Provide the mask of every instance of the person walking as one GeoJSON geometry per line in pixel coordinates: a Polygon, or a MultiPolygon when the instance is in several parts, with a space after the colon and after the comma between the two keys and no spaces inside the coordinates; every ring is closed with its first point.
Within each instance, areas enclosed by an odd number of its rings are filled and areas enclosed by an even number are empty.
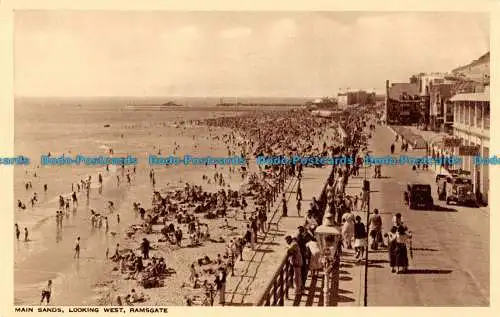
{"type": "Polygon", "coordinates": [[[282,215],[283,217],[287,217],[288,210],[287,209],[287,202],[286,198],[285,193],[283,193],[282,198],[282,215]]]}
{"type": "Polygon", "coordinates": [[[392,273],[396,273],[396,252],[397,246],[396,237],[397,229],[396,227],[392,227],[390,232],[387,234],[388,240],[388,251],[389,261],[392,273]]]}
{"type": "Polygon", "coordinates": [[[300,251],[302,258],[301,275],[302,287],[304,287],[307,279],[309,261],[310,255],[308,254],[307,243],[313,239],[313,237],[306,231],[304,226],[300,226],[296,229],[298,229],[298,233],[296,238],[300,249],[300,251]]]}
{"type": "Polygon", "coordinates": [[[408,229],[402,220],[402,216],[401,213],[396,213],[393,217],[393,226],[397,228],[396,229],[400,227],[404,227],[407,231],[408,229]]]}
{"type": "Polygon", "coordinates": [[[380,242],[384,243],[383,242],[382,235],[382,219],[379,213],[378,209],[375,208],[372,216],[370,216],[368,225],[369,229],[370,238],[371,238],[370,248],[373,250],[377,250],[380,242]]]}
{"type": "Polygon", "coordinates": [[[247,224],[247,227],[246,232],[244,236],[246,243],[249,243],[253,251],[255,247],[254,242],[252,231],[249,224],[247,224]]]}
{"type": "Polygon", "coordinates": [[[355,218],[353,214],[349,212],[345,213],[342,217],[342,221],[343,223],[341,232],[342,232],[343,243],[346,248],[348,249],[352,249],[352,243],[354,236],[354,230],[355,218]]]}
{"type": "Polygon", "coordinates": [[[365,251],[366,246],[366,239],[367,235],[366,231],[365,226],[361,221],[361,217],[360,216],[356,216],[355,220],[356,222],[354,226],[354,237],[355,239],[354,248],[356,252],[356,261],[360,263],[362,259],[365,251]]]}
{"type": "Polygon", "coordinates": [[[394,154],[395,147],[394,143],[392,144],[391,144],[390,148],[391,154],[394,154]]]}
{"type": "Polygon", "coordinates": [[[293,275],[295,287],[295,294],[296,296],[301,294],[303,285],[302,280],[302,270],[303,260],[299,245],[296,238],[292,238],[290,235],[285,238],[287,244],[289,245],[287,252],[289,259],[292,264],[293,268],[293,275]]]}
{"type": "Polygon", "coordinates": [[[360,196],[362,200],[361,207],[359,211],[364,211],[368,204],[368,200],[369,192],[367,191],[362,191],[360,194],[360,196]]]}
{"type": "Polygon", "coordinates": [[[219,294],[219,304],[223,306],[225,305],[225,298],[226,280],[227,274],[225,269],[221,267],[220,266],[216,279],[217,290],[219,294]]]}
{"type": "Polygon", "coordinates": [[[20,230],[18,225],[16,222],[15,227],[15,232],[16,238],[19,242],[20,233],[20,230]]]}
{"type": "Polygon", "coordinates": [[[252,235],[252,239],[253,249],[258,240],[258,223],[256,217],[253,217],[252,220],[251,225],[252,235]]]}
{"type": "Polygon", "coordinates": [[[302,195],[302,191],[301,186],[299,181],[297,189],[296,200],[301,201],[303,199],[302,195]]]}
{"type": "Polygon", "coordinates": [[[396,249],[395,256],[397,271],[398,274],[407,272],[409,263],[408,258],[408,253],[407,244],[411,242],[411,235],[407,233],[407,229],[403,226],[399,226],[397,230],[396,237],[396,249]]]}

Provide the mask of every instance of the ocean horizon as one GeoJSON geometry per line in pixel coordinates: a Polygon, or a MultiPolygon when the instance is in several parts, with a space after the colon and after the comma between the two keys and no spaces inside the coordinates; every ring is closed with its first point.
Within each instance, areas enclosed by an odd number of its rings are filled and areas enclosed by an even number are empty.
{"type": "Polygon", "coordinates": [[[15,106],[26,101],[40,101],[44,103],[53,103],[63,105],[100,106],[108,106],[112,105],[116,106],[119,101],[122,105],[144,103],[163,103],[171,101],[186,106],[215,106],[222,101],[226,103],[236,103],[236,101],[243,104],[257,104],[261,105],[286,104],[295,105],[302,104],[322,97],[276,97],[254,96],[204,96],[196,97],[174,96],[82,96],[15,96],[14,99],[15,106]]]}

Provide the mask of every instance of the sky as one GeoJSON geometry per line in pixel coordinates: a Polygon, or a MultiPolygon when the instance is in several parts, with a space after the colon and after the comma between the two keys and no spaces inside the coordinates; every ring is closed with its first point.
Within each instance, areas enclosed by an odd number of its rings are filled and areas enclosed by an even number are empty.
{"type": "Polygon", "coordinates": [[[342,89],[376,89],[383,92],[386,78],[393,82],[406,82],[412,74],[423,72],[445,72],[474,60],[489,50],[489,16],[484,13],[443,12],[439,13],[409,12],[402,13],[338,12],[231,12],[113,11],[15,11],[14,43],[15,91],[16,96],[210,96],[241,97],[245,96],[298,97],[334,96],[342,89]]]}

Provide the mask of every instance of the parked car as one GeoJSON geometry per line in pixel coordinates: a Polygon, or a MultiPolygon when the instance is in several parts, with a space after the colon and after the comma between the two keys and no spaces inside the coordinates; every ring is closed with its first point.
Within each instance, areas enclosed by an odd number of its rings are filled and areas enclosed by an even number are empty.
{"type": "Polygon", "coordinates": [[[463,205],[468,206],[479,207],[479,203],[477,201],[476,196],[473,190],[473,186],[472,181],[468,178],[459,176],[455,177],[448,178],[446,182],[441,186],[445,187],[440,192],[443,197],[448,205],[453,202],[458,205],[463,205]]]}
{"type": "Polygon", "coordinates": [[[433,209],[434,205],[432,196],[431,191],[431,186],[432,185],[428,184],[411,183],[407,185],[407,189],[404,194],[404,198],[410,209],[415,209],[420,208],[429,209],[427,210],[433,209]]]}

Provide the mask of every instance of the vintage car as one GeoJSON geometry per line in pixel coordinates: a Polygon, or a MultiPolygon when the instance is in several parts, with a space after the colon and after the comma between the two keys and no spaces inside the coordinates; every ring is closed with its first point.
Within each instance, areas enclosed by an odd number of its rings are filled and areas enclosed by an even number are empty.
{"type": "Polygon", "coordinates": [[[433,199],[431,193],[431,186],[428,184],[424,184],[412,183],[407,185],[407,189],[404,194],[404,198],[410,209],[424,208],[425,209],[432,209],[434,206],[433,199]]]}
{"type": "Polygon", "coordinates": [[[451,204],[452,201],[458,205],[463,205],[470,206],[479,207],[475,194],[473,190],[473,186],[472,182],[469,178],[458,176],[449,177],[445,180],[440,180],[440,183],[438,185],[438,193],[440,200],[446,200],[446,204],[451,204]]]}

